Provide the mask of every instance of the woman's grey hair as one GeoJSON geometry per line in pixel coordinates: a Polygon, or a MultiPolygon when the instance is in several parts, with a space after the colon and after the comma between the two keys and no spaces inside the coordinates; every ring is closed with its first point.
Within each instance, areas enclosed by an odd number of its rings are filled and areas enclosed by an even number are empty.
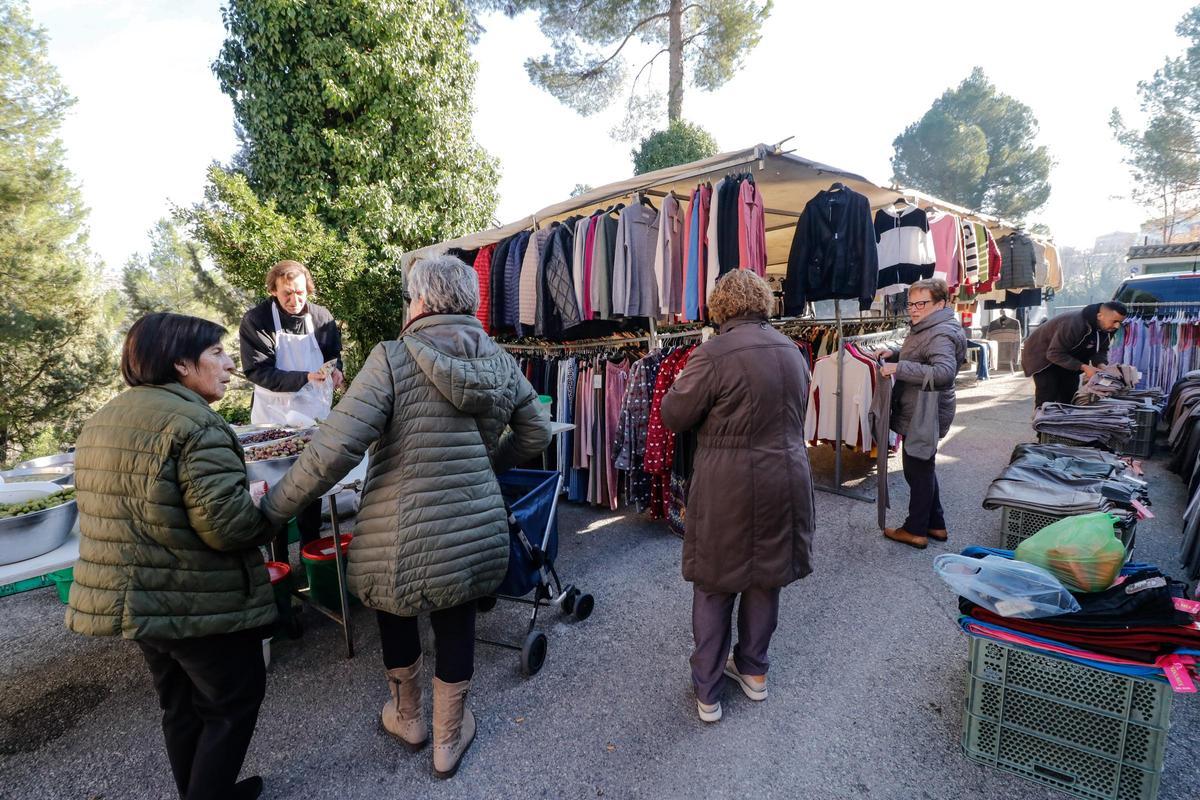
{"type": "Polygon", "coordinates": [[[430,313],[474,315],[479,307],[480,299],[477,273],[458,258],[450,255],[439,255],[417,262],[408,274],[408,291],[411,298],[422,298],[426,311],[430,313]]]}

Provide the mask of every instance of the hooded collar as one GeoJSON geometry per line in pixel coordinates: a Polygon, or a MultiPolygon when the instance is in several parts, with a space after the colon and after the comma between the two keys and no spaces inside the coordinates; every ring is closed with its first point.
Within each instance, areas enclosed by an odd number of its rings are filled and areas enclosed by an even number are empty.
{"type": "Polygon", "coordinates": [[[402,331],[402,335],[419,332],[431,328],[447,325],[464,325],[482,330],[482,323],[474,316],[462,314],[450,314],[435,312],[428,312],[409,321],[402,331]]]}

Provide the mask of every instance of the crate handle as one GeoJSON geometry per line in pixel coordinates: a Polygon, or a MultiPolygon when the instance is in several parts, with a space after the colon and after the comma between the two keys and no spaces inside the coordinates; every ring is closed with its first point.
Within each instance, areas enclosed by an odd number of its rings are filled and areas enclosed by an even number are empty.
{"type": "Polygon", "coordinates": [[[1035,773],[1053,780],[1072,785],[1076,782],[1077,778],[1074,776],[1035,764],[1033,768],[1035,773]]]}

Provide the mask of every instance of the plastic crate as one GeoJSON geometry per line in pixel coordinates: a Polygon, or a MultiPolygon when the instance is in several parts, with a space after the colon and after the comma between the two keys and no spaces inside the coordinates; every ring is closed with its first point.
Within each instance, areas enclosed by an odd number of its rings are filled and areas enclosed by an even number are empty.
{"type": "Polygon", "coordinates": [[[1029,652],[984,639],[970,639],[970,671],[964,715],[963,750],[970,759],[1089,800],[1152,800],[1157,796],[1168,735],[1172,694],[1166,683],[1120,675],[1043,654],[1029,652]]]}
{"type": "Polygon", "coordinates": [[[1125,446],[1118,451],[1119,454],[1148,459],[1153,456],[1158,423],[1158,413],[1156,409],[1148,408],[1136,410],[1135,415],[1134,435],[1125,446]]]}
{"type": "MultiPolygon", "coordinates": [[[[1002,549],[1015,550],[1020,543],[1049,525],[1071,515],[1051,515],[1008,506],[1001,506],[1001,523],[1002,549]]],[[[1127,529],[1117,528],[1119,537],[1125,545],[1128,553],[1132,552],[1136,534],[1136,521],[1127,529]]]]}

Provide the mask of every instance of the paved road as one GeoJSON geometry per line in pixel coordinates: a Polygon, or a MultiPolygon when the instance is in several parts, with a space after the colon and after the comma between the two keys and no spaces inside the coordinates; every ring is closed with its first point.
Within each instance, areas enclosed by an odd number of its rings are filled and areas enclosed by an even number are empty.
{"type": "MultiPolygon", "coordinates": [[[[760,705],[728,692],[724,721],[710,727],[697,720],[688,674],[690,589],[679,577],[679,542],[658,523],[577,506],[563,507],[560,570],[597,597],[597,613],[585,623],[566,624],[548,615],[549,655],[544,672],[529,681],[518,676],[515,653],[481,648],[472,698],[480,734],[458,777],[446,783],[432,779],[429,751],[412,757],[376,731],[376,715],[386,696],[373,621],[361,608],[357,613],[359,657],[342,659],[336,628],[309,613],[304,640],[276,644],[267,697],[245,771],[266,776],[269,798],[695,798],[1054,798],[1063,796],[965,760],[960,749],[967,640],[956,630],[954,600],[929,569],[932,556],[973,543],[998,544],[998,513],[980,509],[980,495],[1016,443],[1030,438],[1027,382],[1003,376],[962,392],[956,428],[944,445],[940,471],[952,542],[920,552],[881,539],[871,505],[819,492],[816,573],[784,591],[780,626],[772,649],[771,698],[760,705]]],[[[171,798],[172,790],[149,677],[132,644],[69,635],[52,590],[0,599],[0,798],[171,798]]],[[[1173,567],[1182,499],[1181,483],[1158,462],[1150,466],[1157,520],[1139,527],[1138,558],[1173,567]]],[[[1193,800],[1200,785],[1200,763],[1189,752],[1189,734],[1200,730],[1200,701],[1183,696],[1175,702],[1162,800],[1193,800]]],[[[521,628],[520,611],[502,608],[483,621],[482,628],[499,636],[521,628]]],[[[894,505],[906,505],[906,488],[893,459],[894,505]]]]}

